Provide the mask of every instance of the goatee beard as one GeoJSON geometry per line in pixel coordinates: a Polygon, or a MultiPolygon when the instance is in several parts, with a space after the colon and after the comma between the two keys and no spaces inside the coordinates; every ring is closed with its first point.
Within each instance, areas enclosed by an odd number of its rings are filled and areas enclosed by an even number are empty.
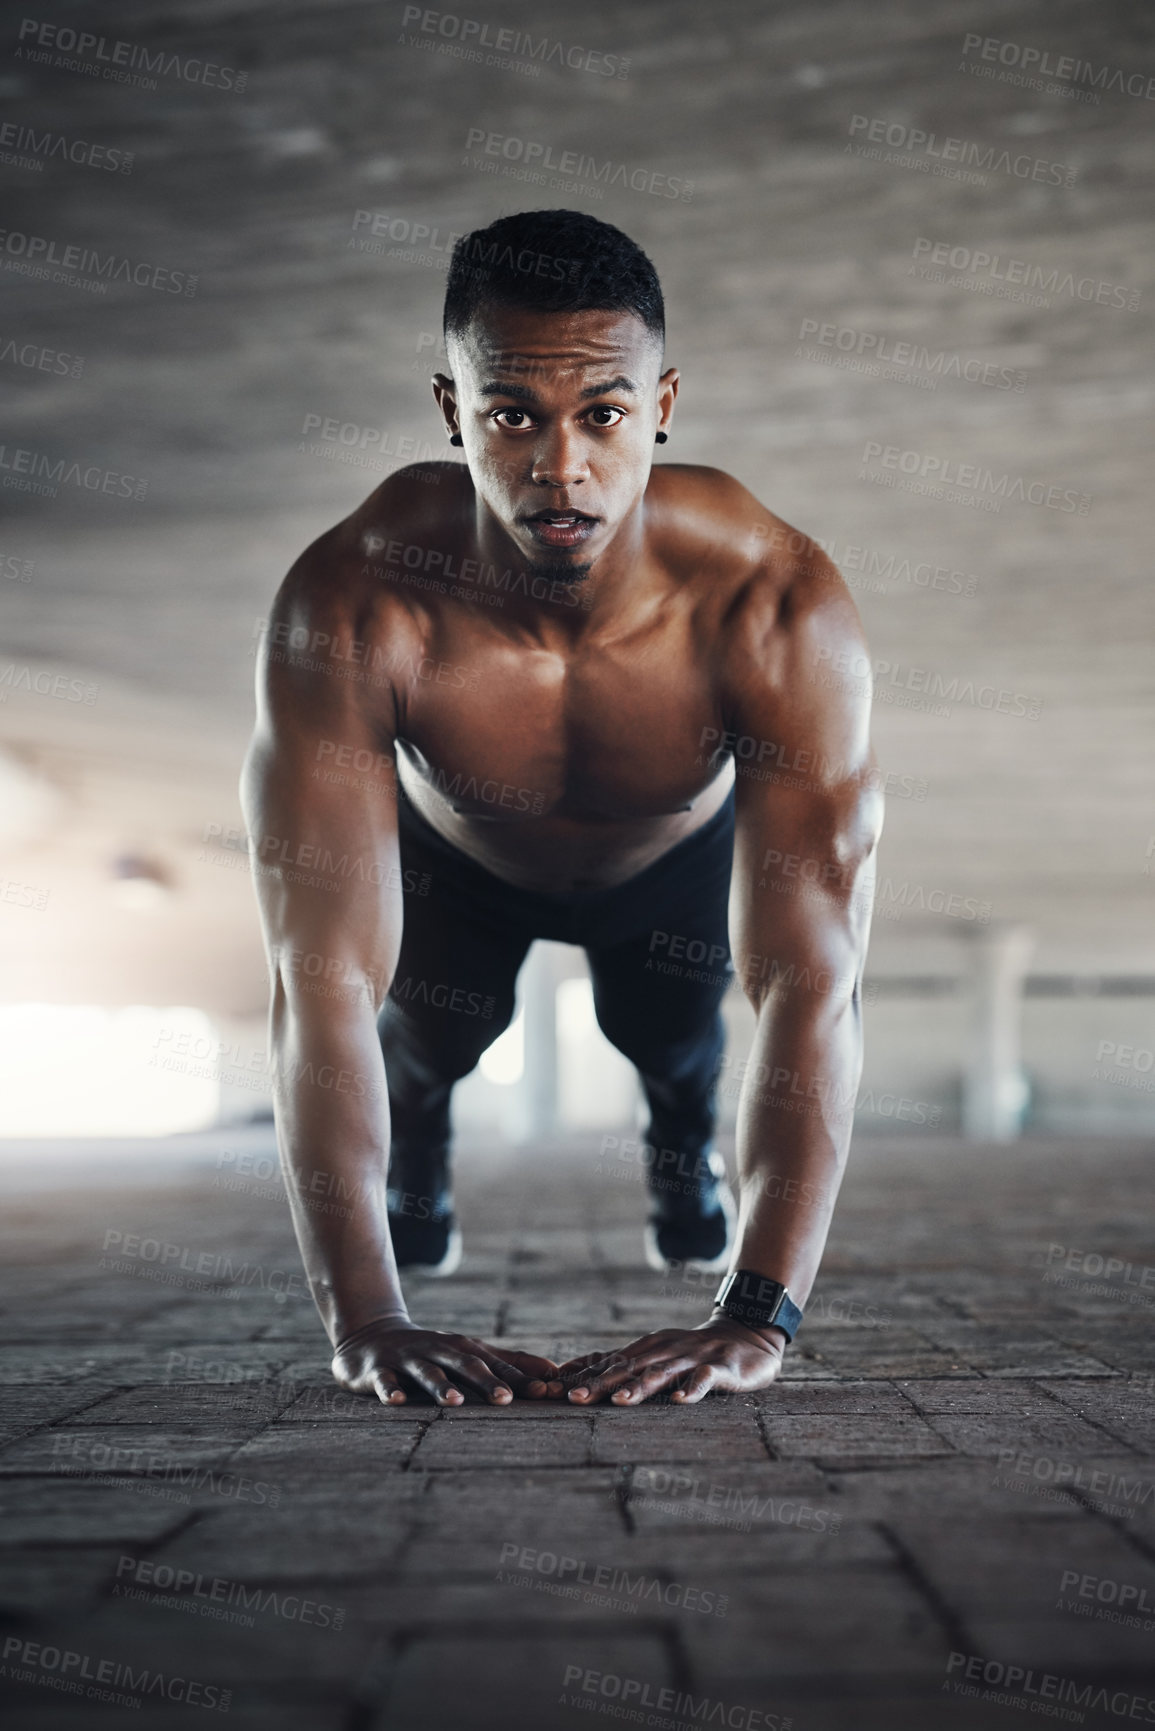
{"type": "Polygon", "coordinates": [[[557,561],[549,562],[528,562],[527,568],[531,576],[552,583],[576,584],[584,581],[592,569],[592,562],[581,564],[557,561]]]}

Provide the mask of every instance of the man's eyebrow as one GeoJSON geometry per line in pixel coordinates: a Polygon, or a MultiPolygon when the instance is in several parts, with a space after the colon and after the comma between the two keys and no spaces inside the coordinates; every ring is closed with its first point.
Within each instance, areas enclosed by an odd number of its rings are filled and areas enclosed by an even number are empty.
{"type": "Polygon", "coordinates": [[[581,396],[584,400],[617,391],[623,391],[634,393],[638,392],[638,386],[630,379],[624,375],[619,375],[603,384],[599,384],[587,387],[581,391],[581,396]]]}
{"type": "Polygon", "coordinates": [[[490,381],[479,387],[479,395],[483,397],[506,396],[512,397],[520,401],[531,402],[536,401],[535,393],[527,386],[496,381],[490,381]]]}
{"type": "MultiPolygon", "coordinates": [[[[490,380],[480,386],[478,394],[482,397],[508,396],[522,402],[532,403],[537,401],[536,393],[526,385],[490,380]]],[[[611,392],[624,391],[637,394],[639,386],[625,375],[619,375],[609,381],[586,387],[580,393],[581,400],[588,400],[611,392]]]]}

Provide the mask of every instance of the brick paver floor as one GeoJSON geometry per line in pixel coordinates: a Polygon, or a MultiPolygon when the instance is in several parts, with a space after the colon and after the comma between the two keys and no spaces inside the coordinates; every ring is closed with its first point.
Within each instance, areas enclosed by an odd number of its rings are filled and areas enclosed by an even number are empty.
{"type": "MultiPolygon", "coordinates": [[[[1155,1486],[1149,1149],[1077,1142],[990,1150],[945,1142],[857,1147],[820,1281],[782,1382],[762,1394],[622,1411],[547,1405],[382,1408],[334,1390],[324,1340],[304,1287],[265,1127],[157,1148],[154,1166],[112,1145],[75,1161],[46,1153],[3,1165],[5,1271],[0,1314],[0,1604],[7,1725],[32,1728],[189,1726],[227,1705],[229,1722],[256,1731],[478,1731],[488,1727],[573,1728],[592,1718],[634,1725],[812,1731],[960,1731],[1052,1720],[1093,1726],[1155,1721],[1155,1486]]],[[[559,1356],[703,1314],[703,1287],[649,1273],[641,1259],[642,1192],[635,1172],[601,1164],[594,1137],[545,1147],[464,1149],[459,1189],[467,1256],[453,1280],[409,1283],[417,1317],[559,1356]]]]}

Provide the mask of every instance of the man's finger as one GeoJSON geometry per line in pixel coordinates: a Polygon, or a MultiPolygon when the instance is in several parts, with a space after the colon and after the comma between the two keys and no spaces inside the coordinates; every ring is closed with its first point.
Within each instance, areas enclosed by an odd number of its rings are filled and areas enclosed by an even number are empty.
{"type": "Polygon", "coordinates": [[[658,1364],[645,1371],[640,1377],[632,1378],[617,1387],[610,1398],[615,1405],[636,1404],[676,1383],[694,1363],[694,1360],[683,1357],[658,1364]]]}
{"type": "Polygon", "coordinates": [[[552,1360],[533,1355],[495,1347],[487,1342],[470,1337],[461,1337],[459,1344],[463,1351],[470,1352],[480,1358],[501,1376],[505,1377],[516,1391],[531,1380],[553,1381],[557,1375],[557,1367],[552,1360]]]}
{"type": "Polygon", "coordinates": [[[579,1374],[596,1364],[603,1362],[608,1356],[604,1353],[589,1353],[571,1359],[558,1366],[556,1374],[564,1380],[570,1380],[574,1374],[579,1374]]]}
{"type": "Polygon", "coordinates": [[[511,1351],[504,1359],[490,1357],[489,1361],[495,1369],[506,1375],[515,1393],[531,1399],[558,1398],[564,1391],[558,1368],[553,1361],[531,1354],[511,1351]]]}
{"type": "Polygon", "coordinates": [[[495,1374],[488,1362],[480,1356],[468,1354],[452,1354],[443,1360],[453,1372],[483,1392],[492,1404],[507,1404],[513,1399],[513,1390],[495,1374]]]}
{"type": "Polygon", "coordinates": [[[595,1370],[637,1361],[657,1350],[669,1346],[671,1336],[654,1333],[637,1339],[624,1348],[619,1348],[609,1352],[591,1352],[564,1362],[556,1372],[568,1381],[573,1373],[579,1374],[587,1370],[595,1370]]]}
{"type": "Polygon", "coordinates": [[[523,1390],[526,1384],[535,1378],[516,1363],[516,1359],[521,1355],[513,1354],[507,1358],[500,1355],[491,1349],[487,1349],[483,1354],[478,1354],[490,1368],[507,1382],[516,1393],[523,1390]]]}
{"type": "Polygon", "coordinates": [[[613,1373],[630,1374],[648,1360],[637,1352],[629,1354],[618,1352],[611,1354],[589,1354],[584,1360],[574,1361],[574,1368],[567,1371],[564,1366],[558,1375],[572,1388],[578,1385],[588,1386],[590,1380],[598,1380],[613,1373]]]}
{"type": "Polygon", "coordinates": [[[400,1385],[399,1379],[388,1369],[378,1369],[373,1376],[373,1388],[382,1404],[404,1404],[407,1398],[400,1385]]]}
{"type": "Polygon", "coordinates": [[[505,1360],[527,1378],[548,1381],[556,1380],[559,1373],[559,1366],[551,1359],[528,1353],[517,1351],[503,1354],[505,1360]]]}
{"type": "Polygon", "coordinates": [[[465,1400],[462,1392],[452,1384],[439,1368],[427,1360],[414,1357],[406,1360],[404,1364],[405,1373],[440,1405],[460,1405],[465,1400]]]}
{"type": "Polygon", "coordinates": [[[680,1404],[690,1404],[701,1400],[710,1389],[719,1384],[720,1374],[719,1367],[712,1365],[699,1365],[690,1375],[683,1387],[673,1391],[671,1399],[680,1404]]]}
{"type": "Polygon", "coordinates": [[[620,1356],[604,1370],[595,1369],[583,1377],[576,1387],[571,1388],[569,1399],[577,1404],[586,1404],[601,1398],[615,1389],[640,1377],[660,1363],[686,1364],[686,1360],[680,1357],[676,1359],[659,1358],[660,1349],[653,1349],[649,1355],[635,1353],[628,1357],[620,1356]]]}

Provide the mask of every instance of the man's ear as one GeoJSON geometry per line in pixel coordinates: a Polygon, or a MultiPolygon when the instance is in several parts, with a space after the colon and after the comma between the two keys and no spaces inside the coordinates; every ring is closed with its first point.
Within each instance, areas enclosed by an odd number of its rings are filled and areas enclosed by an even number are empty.
{"type": "Polygon", "coordinates": [[[460,434],[457,413],[456,388],[452,378],[442,373],[435,373],[432,380],[433,394],[443,416],[448,434],[452,437],[460,434]]]}
{"type": "Polygon", "coordinates": [[[668,432],[680,383],[680,375],[677,368],[671,367],[664,372],[659,379],[657,388],[658,410],[658,431],[668,432]]]}

